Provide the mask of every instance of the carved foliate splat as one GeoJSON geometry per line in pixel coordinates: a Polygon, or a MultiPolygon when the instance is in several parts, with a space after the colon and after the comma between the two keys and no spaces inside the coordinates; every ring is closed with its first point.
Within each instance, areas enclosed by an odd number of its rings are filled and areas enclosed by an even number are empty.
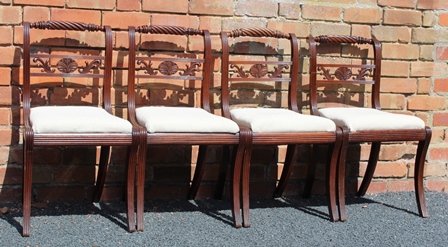
{"type": "Polygon", "coordinates": [[[366,79],[370,74],[372,70],[371,68],[361,68],[358,72],[357,74],[353,74],[353,70],[347,67],[340,67],[336,69],[333,76],[330,70],[322,66],[320,66],[317,68],[319,72],[320,71],[324,79],[329,80],[334,80],[336,76],[337,79],[342,81],[351,79],[356,80],[366,80],[366,79]]]}
{"type": "Polygon", "coordinates": [[[282,76],[283,69],[289,69],[289,66],[287,65],[279,65],[278,67],[274,67],[274,72],[270,73],[268,76],[271,78],[281,78],[282,76]]]}
{"type": "Polygon", "coordinates": [[[249,70],[250,75],[254,77],[255,78],[261,78],[267,75],[268,74],[268,70],[267,65],[263,64],[253,64],[249,70]]]}
{"type": "Polygon", "coordinates": [[[346,67],[339,67],[335,72],[334,74],[337,79],[342,80],[347,80],[352,76],[352,72],[350,68],[346,67]]]}
{"type": "Polygon", "coordinates": [[[94,69],[98,69],[100,67],[101,63],[102,62],[98,59],[96,59],[88,63],[87,61],[85,62],[86,66],[87,67],[81,68],[78,70],[80,74],[86,74],[90,72],[90,71],[94,69]]]}
{"type": "Polygon", "coordinates": [[[186,65],[186,69],[182,72],[180,72],[178,73],[182,76],[193,76],[194,74],[201,65],[200,63],[196,62],[191,62],[190,65],[186,65]]]}
{"type": "Polygon", "coordinates": [[[238,74],[236,75],[242,78],[248,78],[248,74],[245,73],[243,67],[243,66],[238,67],[238,66],[234,64],[230,64],[230,68],[235,69],[234,72],[238,74]]]}
{"type": "Polygon", "coordinates": [[[167,75],[172,75],[176,73],[179,69],[177,64],[171,61],[165,61],[161,63],[160,63],[158,67],[158,69],[162,74],[167,75]]]}
{"type": "Polygon", "coordinates": [[[56,67],[60,72],[65,73],[71,73],[77,70],[78,66],[78,64],[73,59],[69,58],[63,58],[57,62],[56,67]]]}
{"type": "Polygon", "coordinates": [[[137,60],[137,64],[140,65],[140,68],[145,70],[145,73],[151,75],[155,75],[159,72],[155,71],[152,67],[152,63],[151,62],[147,63],[146,62],[141,60],[137,60]]]}
{"type": "Polygon", "coordinates": [[[50,73],[54,73],[55,71],[55,69],[51,69],[51,65],[50,65],[48,60],[46,61],[44,61],[40,58],[33,58],[33,61],[35,64],[36,62],[38,67],[42,68],[42,72],[50,73]]]}

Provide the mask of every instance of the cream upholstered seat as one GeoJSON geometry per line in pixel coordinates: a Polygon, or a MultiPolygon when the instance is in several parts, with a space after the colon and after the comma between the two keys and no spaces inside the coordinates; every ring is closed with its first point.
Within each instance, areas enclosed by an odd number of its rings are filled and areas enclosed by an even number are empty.
{"type": "Polygon", "coordinates": [[[264,132],[307,132],[322,131],[333,132],[336,130],[336,126],[333,121],[322,117],[301,114],[287,109],[273,108],[239,108],[230,110],[231,118],[240,125],[248,127],[255,133],[264,132]]]}
{"type": "Polygon", "coordinates": [[[424,129],[425,125],[424,121],[417,117],[408,115],[391,113],[378,110],[371,108],[364,108],[356,107],[344,108],[338,107],[340,108],[323,108],[318,110],[321,116],[331,119],[339,126],[345,126],[349,128],[350,132],[353,132],[367,130],[388,130],[411,129],[424,129]]]}
{"type": "Polygon", "coordinates": [[[148,106],[146,107],[140,107],[136,109],[136,117],[138,122],[147,129],[149,133],[179,132],[194,133],[239,133],[239,128],[237,124],[229,119],[212,114],[201,108],[185,107],[174,107],[152,106],[148,106]]]}
{"type": "Polygon", "coordinates": [[[132,133],[132,124],[128,121],[112,115],[102,108],[87,106],[42,106],[38,107],[32,108],[30,114],[30,119],[34,133],[104,133],[104,132],[108,133],[112,132],[117,133],[132,133]]]}

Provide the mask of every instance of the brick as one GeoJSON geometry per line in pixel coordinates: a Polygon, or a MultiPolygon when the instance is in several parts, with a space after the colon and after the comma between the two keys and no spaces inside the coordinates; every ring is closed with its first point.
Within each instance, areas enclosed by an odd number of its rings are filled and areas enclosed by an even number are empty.
{"type": "Polygon", "coordinates": [[[288,22],[274,21],[270,21],[267,26],[268,28],[286,33],[293,33],[299,38],[305,38],[308,36],[309,32],[309,24],[298,22],[288,22]]]}
{"type": "Polygon", "coordinates": [[[266,26],[266,20],[253,18],[223,18],[223,22],[222,29],[224,31],[229,31],[240,28],[252,28],[250,27],[257,28],[265,28],[266,26]]]}
{"type": "Polygon", "coordinates": [[[388,6],[392,7],[411,8],[415,8],[417,0],[402,0],[398,1],[394,0],[378,0],[378,5],[388,7],[388,6]]]}
{"type": "Polygon", "coordinates": [[[127,12],[103,12],[103,16],[102,17],[103,21],[103,25],[110,25],[111,27],[123,29],[127,30],[129,26],[131,26],[148,25],[150,21],[150,17],[149,15],[145,13],[127,12]]]}
{"type": "Polygon", "coordinates": [[[18,135],[19,130],[12,128],[0,128],[0,145],[13,145],[18,144],[19,134],[18,135]]]}
{"type": "MultiPolygon", "coordinates": [[[[405,162],[378,162],[377,165],[376,170],[375,168],[374,178],[402,178],[406,176],[407,172],[407,167],[405,162]]],[[[361,166],[360,168],[359,175],[361,175],[365,174],[365,172],[366,166],[361,166]]]]}
{"type": "Polygon", "coordinates": [[[419,9],[439,9],[448,10],[448,2],[444,0],[418,0],[417,7],[419,9]]]}
{"type": "Polygon", "coordinates": [[[384,76],[403,77],[407,77],[409,76],[410,68],[410,62],[398,61],[384,61],[382,62],[381,71],[381,75],[384,76]]]}
{"type": "Polygon", "coordinates": [[[344,21],[348,23],[361,23],[372,24],[376,24],[380,23],[382,17],[382,13],[381,9],[365,8],[347,8],[344,13],[344,21]]]}
{"type": "Polygon", "coordinates": [[[3,202],[10,202],[21,203],[22,201],[22,188],[19,189],[14,187],[2,186],[2,188],[0,190],[0,200],[3,202]]]}
{"type": "Polygon", "coordinates": [[[432,83],[430,78],[418,78],[418,86],[417,93],[420,94],[429,94],[431,91],[431,85],[432,83]]]}
{"type": "Polygon", "coordinates": [[[410,156],[414,155],[416,152],[416,145],[398,144],[391,144],[389,145],[385,145],[381,150],[380,149],[379,160],[384,161],[396,161],[404,158],[408,158],[410,156]]]}
{"type": "MultiPolygon", "coordinates": [[[[448,73],[448,64],[444,61],[442,62],[434,62],[433,65],[433,72],[432,76],[436,78],[442,77],[446,77],[446,76],[448,73]]],[[[429,73],[430,68],[427,68],[426,72],[429,73]]]]}
{"type": "Polygon", "coordinates": [[[300,4],[296,3],[287,3],[280,2],[279,11],[279,15],[288,19],[299,19],[301,16],[301,11],[300,4]]]}
{"type": "Polygon", "coordinates": [[[448,181],[444,179],[440,179],[438,180],[427,180],[426,182],[426,186],[425,186],[428,191],[432,191],[443,192],[448,193],[448,181]]]}
{"type": "Polygon", "coordinates": [[[11,6],[0,6],[0,23],[5,24],[21,24],[22,20],[22,14],[21,7],[11,6]]]}
{"type": "Polygon", "coordinates": [[[98,89],[92,88],[63,88],[57,87],[53,91],[49,93],[49,101],[51,105],[98,105],[99,93],[98,89]]]}
{"type": "Polygon", "coordinates": [[[433,125],[436,126],[448,126],[448,113],[442,112],[444,113],[434,113],[433,118],[433,125]]]}
{"type": "Polygon", "coordinates": [[[344,24],[340,24],[320,23],[313,23],[313,25],[310,25],[311,29],[311,35],[315,36],[324,35],[350,35],[351,31],[350,30],[350,25],[344,24]]]}
{"type": "MultiPolygon", "coordinates": [[[[373,180],[370,184],[366,193],[368,194],[372,194],[385,193],[387,190],[387,183],[388,182],[384,181],[373,180]]],[[[358,181],[358,189],[361,184],[361,181],[358,181]]]]}
{"type": "Polygon", "coordinates": [[[84,186],[63,186],[57,185],[59,186],[39,187],[35,188],[36,194],[35,198],[39,201],[79,201],[85,199],[85,191],[84,186]]]}
{"type": "Polygon", "coordinates": [[[46,7],[33,7],[25,6],[23,11],[24,21],[29,22],[47,21],[48,20],[50,19],[50,13],[48,8],[46,7]]]}
{"type": "MultiPolygon", "coordinates": [[[[436,14],[432,11],[424,11],[423,14],[423,21],[422,25],[425,27],[432,27],[436,25],[437,23],[437,18],[436,14]]],[[[439,19],[441,18],[439,14],[439,19]]],[[[448,23],[447,24],[448,26],[448,23]]]]}
{"type": "Polygon", "coordinates": [[[93,24],[97,25],[101,25],[101,12],[92,10],[67,9],[64,9],[54,8],[52,9],[51,10],[51,20],[58,21],[68,21],[81,22],[93,24]]]}
{"type": "Polygon", "coordinates": [[[233,1],[223,0],[208,1],[206,0],[190,0],[189,3],[189,13],[192,14],[203,14],[212,15],[230,16],[234,14],[233,9],[234,9],[234,5],[233,1]]]}
{"type": "Polygon", "coordinates": [[[390,192],[396,192],[409,191],[413,191],[415,187],[414,186],[414,180],[412,179],[408,179],[406,180],[392,180],[388,181],[388,187],[387,191],[390,192]]]}
{"type": "Polygon", "coordinates": [[[22,168],[20,167],[2,165],[1,167],[0,165],[0,182],[1,180],[3,185],[18,185],[22,184],[22,180],[23,174],[22,168]]]}
{"type": "Polygon", "coordinates": [[[448,148],[444,147],[432,147],[434,148],[430,148],[428,157],[429,155],[430,160],[435,161],[447,161],[448,159],[448,148]]]}
{"type": "Polygon", "coordinates": [[[432,45],[421,45],[420,48],[420,52],[419,59],[422,61],[433,61],[434,59],[434,46],[432,45]]]}
{"type": "Polygon", "coordinates": [[[315,20],[336,21],[340,21],[341,19],[341,11],[342,11],[341,7],[332,6],[318,5],[314,5],[306,4],[302,6],[302,19],[315,20]]]}
{"type": "Polygon", "coordinates": [[[83,166],[78,166],[74,165],[70,166],[67,166],[63,165],[65,166],[60,166],[55,168],[54,171],[54,182],[59,183],[94,183],[95,181],[95,166],[92,165],[88,166],[87,165],[83,166]]]}
{"type": "Polygon", "coordinates": [[[100,9],[111,10],[115,8],[115,0],[105,0],[99,1],[81,0],[67,0],[66,2],[66,6],[70,8],[74,8],[91,9],[100,9]]]}
{"type": "MultiPolygon", "coordinates": [[[[382,109],[393,109],[402,110],[405,108],[405,104],[406,100],[404,95],[398,94],[381,94],[380,96],[380,100],[382,109]]],[[[367,101],[370,102],[370,101],[371,100],[367,101]]]]}
{"type": "Polygon", "coordinates": [[[436,49],[436,59],[441,60],[448,60],[448,46],[437,46],[436,49]]]}
{"type": "Polygon", "coordinates": [[[19,105],[19,90],[17,87],[7,86],[3,86],[1,87],[0,88],[0,105],[19,105]]]}
{"type": "Polygon", "coordinates": [[[276,17],[278,13],[278,5],[276,2],[248,0],[239,0],[236,4],[235,11],[235,15],[239,16],[262,17],[276,17]]]}
{"type": "Polygon", "coordinates": [[[383,26],[373,26],[372,29],[372,35],[376,37],[380,42],[399,42],[408,43],[411,39],[411,32],[409,28],[405,27],[383,26]]]}
{"type": "Polygon", "coordinates": [[[176,15],[168,14],[153,14],[152,17],[151,24],[154,25],[165,25],[180,26],[194,28],[199,28],[199,17],[195,16],[176,15]]]}
{"type": "Polygon", "coordinates": [[[381,89],[380,87],[381,92],[403,93],[409,94],[407,93],[416,93],[417,91],[417,79],[411,78],[382,78],[381,81],[381,89]]]}
{"type": "Polygon", "coordinates": [[[14,4],[17,5],[31,5],[46,6],[50,6],[63,7],[65,4],[65,0],[14,0],[14,4]]]}
{"type": "Polygon", "coordinates": [[[418,45],[410,44],[397,44],[385,43],[383,44],[382,45],[382,55],[383,59],[394,59],[407,60],[411,60],[418,59],[419,55],[419,47],[418,45]]]}
{"type": "Polygon", "coordinates": [[[412,40],[410,40],[414,43],[434,43],[438,42],[438,30],[434,29],[422,28],[413,28],[412,31],[412,40]]]}
{"type": "Polygon", "coordinates": [[[372,29],[371,26],[367,25],[361,25],[353,24],[352,26],[352,30],[351,34],[352,36],[365,37],[370,37],[372,33],[372,29]]]}
{"type": "Polygon", "coordinates": [[[141,8],[141,1],[139,0],[117,0],[117,10],[124,11],[139,11],[141,8]]]}
{"type": "Polygon", "coordinates": [[[384,24],[397,25],[404,25],[417,26],[421,25],[422,21],[422,13],[419,11],[410,10],[392,9],[385,9],[384,12],[384,18],[383,22],[384,24]]]}
{"type": "Polygon", "coordinates": [[[0,33],[3,35],[0,35],[0,45],[11,45],[13,41],[13,31],[12,27],[8,26],[0,26],[0,33]]]}
{"type": "Polygon", "coordinates": [[[411,72],[410,76],[413,77],[429,77],[433,76],[434,70],[434,63],[430,62],[411,62],[411,72]]]}
{"type": "MultiPolygon", "coordinates": [[[[66,36],[66,46],[83,47],[95,47],[104,48],[105,46],[105,34],[102,32],[95,32],[87,33],[75,31],[67,31],[66,36]]],[[[97,50],[83,50],[83,52],[87,55],[98,55],[99,51],[97,50]]]]}
{"type": "Polygon", "coordinates": [[[448,12],[442,12],[444,13],[440,13],[439,16],[439,25],[444,26],[448,26],[448,12]]]}
{"type": "MultiPolygon", "coordinates": [[[[189,1],[187,0],[143,0],[142,3],[142,9],[143,11],[156,12],[179,13],[187,13],[189,1]]],[[[124,0],[122,1],[126,2],[128,1],[124,0]]]]}
{"type": "Polygon", "coordinates": [[[446,106],[445,102],[445,98],[440,96],[433,96],[419,95],[415,95],[407,98],[408,102],[408,109],[411,110],[435,110],[444,109],[446,106]]]}
{"type": "Polygon", "coordinates": [[[199,28],[201,29],[210,30],[208,31],[212,34],[219,34],[221,31],[221,26],[222,21],[221,17],[205,16],[200,16],[199,19],[199,24],[200,22],[199,28]]]}
{"type": "Polygon", "coordinates": [[[439,93],[448,93],[448,78],[438,78],[434,80],[434,92],[439,93]]]}
{"type": "MultiPolygon", "coordinates": [[[[0,108],[0,125],[11,125],[10,108],[0,108]]],[[[6,164],[7,160],[4,162],[1,161],[2,157],[6,158],[9,155],[1,156],[2,150],[2,148],[0,148],[0,164],[6,164]]]]}
{"type": "Polygon", "coordinates": [[[0,67],[0,78],[2,78],[2,80],[0,80],[0,85],[7,86],[9,86],[11,83],[11,68],[5,67],[0,67]]]}

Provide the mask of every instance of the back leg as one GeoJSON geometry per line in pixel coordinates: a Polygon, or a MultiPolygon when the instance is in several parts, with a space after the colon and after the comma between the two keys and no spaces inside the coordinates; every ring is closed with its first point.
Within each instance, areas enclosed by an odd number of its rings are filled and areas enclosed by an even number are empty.
{"type": "Polygon", "coordinates": [[[109,146],[101,146],[100,153],[100,158],[98,172],[93,198],[93,202],[99,202],[101,197],[105,182],[109,163],[110,161],[110,153],[111,147],[109,146]]]}
{"type": "Polygon", "coordinates": [[[274,193],[274,197],[281,197],[286,187],[286,185],[288,181],[292,171],[295,160],[295,158],[297,151],[297,145],[293,145],[291,144],[287,146],[286,159],[285,157],[284,167],[282,171],[281,177],[277,187],[274,193]]]}
{"type": "Polygon", "coordinates": [[[316,169],[317,158],[319,154],[318,150],[320,145],[314,144],[311,147],[311,157],[308,168],[307,175],[304,188],[303,195],[301,195],[305,198],[309,198],[311,194],[312,187],[314,182],[316,169]]]}
{"type": "Polygon", "coordinates": [[[33,151],[33,140],[32,135],[34,133],[30,132],[31,137],[25,135],[24,145],[23,156],[24,154],[23,183],[23,217],[22,236],[26,237],[30,236],[30,223],[31,211],[32,189],[32,173],[33,151]]]}
{"type": "Polygon", "coordinates": [[[429,216],[425,201],[423,181],[425,159],[429,144],[431,139],[432,133],[431,129],[428,126],[425,131],[426,131],[426,136],[425,140],[419,141],[415,161],[415,172],[414,179],[416,199],[417,203],[418,209],[420,216],[425,218],[429,216]]]}
{"type": "Polygon", "coordinates": [[[381,142],[373,142],[371,145],[371,149],[368,163],[366,171],[362,182],[357,194],[359,196],[364,196],[368,188],[373,177],[374,173],[377,163],[379,155],[381,144],[381,142]]]}
{"type": "Polygon", "coordinates": [[[207,151],[207,146],[205,145],[200,145],[198,155],[196,167],[191,187],[190,188],[189,193],[187,197],[188,200],[192,200],[195,198],[199,188],[199,186],[202,180],[204,172],[205,167],[205,163],[207,151]]]}

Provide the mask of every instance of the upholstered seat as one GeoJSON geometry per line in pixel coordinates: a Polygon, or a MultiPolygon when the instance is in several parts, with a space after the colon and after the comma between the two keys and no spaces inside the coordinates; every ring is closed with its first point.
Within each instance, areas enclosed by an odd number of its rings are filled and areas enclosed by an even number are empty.
{"type": "Polygon", "coordinates": [[[30,119],[34,133],[106,133],[114,132],[121,133],[132,133],[132,124],[128,121],[112,115],[102,108],[87,106],[43,106],[40,107],[31,108],[30,119]]]}
{"type": "Polygon", "coordinates": [[[192,133],[239,133],[239,128],[237,124],[229,119],[212,114],[201,108],[185,107],[168,107],[148,106],[146,107],[140,107],[136,109],[136,116],[139,123],[146,128],[149,133],[177,132],[192,133]]]}
{"type": "Polygon", "coordinates": [[[344,126],[349,128],[350,132],[353,132],[367,130],[391,130],[414,129],[424,129],[425,125],[424,121],[417,117],[408,115],[391,113],[378,110],[371,108],[349,107],[351,108],[323,108],[319,110],[321,116],[331,119],[339,126],[344,126]]]}
{"type": "Polygon", "coordinates": [[[230,111],[232,119],[240,125],[250,128],[254,133],[265,132],[306,132],[323,131],[334,132],[336,129],[334,122],[328,119],[310,115],[298,114],[298,113],[287,109],[273,108],[237,108],[230,111]]]}

